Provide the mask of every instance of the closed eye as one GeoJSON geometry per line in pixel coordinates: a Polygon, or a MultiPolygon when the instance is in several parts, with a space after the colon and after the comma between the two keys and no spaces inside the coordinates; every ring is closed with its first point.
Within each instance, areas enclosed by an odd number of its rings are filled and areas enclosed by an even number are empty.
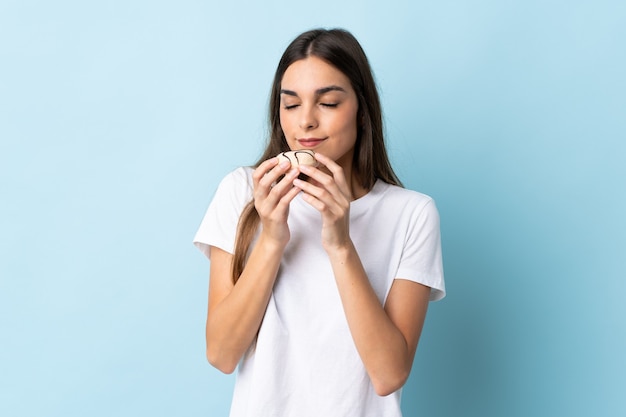
{"type": "Polygon", "coordinates": [[[322,106],[330,108],[334,108],[338,106],[339,103],[321,103],[322,106]]]}

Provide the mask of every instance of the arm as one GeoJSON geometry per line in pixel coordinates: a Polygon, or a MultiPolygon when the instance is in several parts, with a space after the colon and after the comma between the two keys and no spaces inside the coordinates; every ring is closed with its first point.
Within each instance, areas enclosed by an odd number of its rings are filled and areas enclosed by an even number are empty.
{"type": "Polygon", "coordinates": [[[286,174],[284,178],[274,186],[271,185],[288,170],[289,164],[278,166],[275,158],[261,164],[253,174],[255,207],[259,213],[263,227],[258,240],[251,252],[243,272],[234,285],[231,278],[231,268],[233,255],[215,247],[211,247],[211,258],[210,277],[206,331],[206,353],[208,361],[214,366],[225,373],[231,373],[256,336],[270,297],[284,248],[289,240],[289,231],[287,225],[288,205],[300,190],[292,186],[292,182],[298,172],[294,170],[286,174]]]}
{"type": "Polygon", "coordinates": [[[407,280],[396,279],[392,286],[384,307],[380,303],[369,281],[356,251],[351,244],[351,247],[334,251],[330,257],[343,306],[353,339],[377,394],[384,396],[390,394],[403,386],[409,375],[426,314],[430,292],[430,288],[407,280]]]}
{"type": "Polygon", "coordinates": [[[327,167],[331,176],[313,168],[301,167],[302,171],[314,179],[316,183],[304,183],[298,180],[293,183],[304,191],[306,201],[321,212],[323,221],[322,232],[322,242],[330,260],[346,317],[354,342],[374,387],[378,395],[388,395],[403,386],[410,372],[427,310],[430,288],[407,280],[395,279],[384,307],[380,303],[369,281],[358,254],[350,238],[349,231],[349,210],[351,194],[341,167],[328,158],[318,153],[315,157],[327,167]]]}

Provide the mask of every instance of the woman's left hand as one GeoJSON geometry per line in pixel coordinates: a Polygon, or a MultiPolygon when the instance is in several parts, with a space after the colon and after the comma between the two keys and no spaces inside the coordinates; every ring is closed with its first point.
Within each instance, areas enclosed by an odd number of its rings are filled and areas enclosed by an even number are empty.
{"type": "Polygon", "coordinates": [[[349,212],[352,195],[350,187],[345,177],[343,168],[327,157],[317,152],[315,156],[318,161],[327,168],[330,174],[324,172],[318,168],[307,166],[299,166],[300,172],[310,177],[311,181],[303,181],[296,178],[293,183],[304,192],[303,197],[307,202],[322,214],[322,243],[326,251],[346,247],[351,244],[349,232],[349,212]]]}

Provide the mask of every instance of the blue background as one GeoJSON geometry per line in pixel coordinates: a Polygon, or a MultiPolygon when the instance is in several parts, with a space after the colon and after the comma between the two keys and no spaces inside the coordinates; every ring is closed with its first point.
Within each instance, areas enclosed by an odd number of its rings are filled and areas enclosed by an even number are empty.
{"type": "Polygon", "coordinates": [[[441,212],[448,298],[431,306],[411,378],[404,389],[403,406],[406,416],[626,416],[626,221],[626,122],[626,3],[617,1],[320,1],[313,3],[114,0],[109,2],[1,0],[0,15],[0,416],[226,416],[234,377],[222,375],[207,364],[203,355],[208,263],[190,242],[220,178],[236,166],[252,163],[262,150],[268,93],[277,60],[289,41],[301,31],[318,26],[348,28],[360,39],[370,59],[380,87],[392,160],[406,186],[433,195],[441,212]]]}

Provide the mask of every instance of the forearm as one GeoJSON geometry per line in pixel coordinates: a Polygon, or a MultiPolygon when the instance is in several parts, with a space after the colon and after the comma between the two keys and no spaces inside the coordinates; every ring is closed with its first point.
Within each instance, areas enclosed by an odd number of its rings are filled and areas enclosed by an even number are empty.
{"type": "Polygon", "coordinates": [[[276,277],[284,247],[275,244],[261,236],[252,250],[243,272],[237,282],[227,296],[216,305],[211,308],[207,315],[206,332],[207,358],[215,367],[227,373],[232,372],[243,355],[256,337],[266,309],[276,277]]]}
{"type": "Polygon", "coordinates": [[[410,372],[414,352],[409,347],[402,333],[392,321],[381,304],[370,283],[354,246],[350,244],[347,248],[330,251],[329,255],[348,324],[357,349],[376,391],[380,395],[386,395],[400,388],[404,383],[410,372]]]}

